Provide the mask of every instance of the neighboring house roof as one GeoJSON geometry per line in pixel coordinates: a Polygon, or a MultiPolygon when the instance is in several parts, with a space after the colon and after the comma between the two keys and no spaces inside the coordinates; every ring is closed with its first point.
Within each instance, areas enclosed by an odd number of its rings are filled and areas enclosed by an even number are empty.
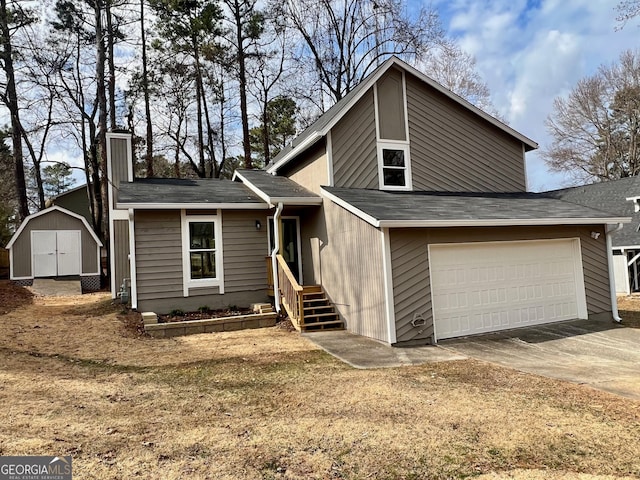
{"type": "Polygon", "coordinates": [[[286,177],[275,176],[268,173],[263,170],[253,170],[241,169],[234,172],[233,180],[239,180],[263,200],[269,204],[274,205],[278,203],[301,205],[317,205],[322,203],[322,198],[318,195],[308,190],[286,177]]]}
{"type": "Polygon", "coordinates": [[[50,199],[47,203],[49,205],[58,205],[68,210],[81,215],[85,217],[88,222],[92,222],[92,218],[90,210],[89,197],[87,191],[87,185],[85,183],[58,195],[50,199]]]}
{"type": "Polygon", "coordinates": [[[627,216],[610,214],[599,210],[549,197],[544,194],[528,193],[503,193],[401,192],[331,187],[323,187],[323,194],[333,201],[376,227],[444,227],[467,226],[506,226],[611,223],[627,222],[631,219],[627,216]]]}
{"type": "MultiPolygon", "coordinates": [[[[9,250],[19,237],[29,222],[35,218],[48,214],[54,211],[58,211],[66,215],[68,215],[81,221],[92,237],[99,246],[102,247],[102,243],[86,220],[84,216],[80,215],[58,206],[54,205],[54,206],[47,208],[26,217],[8,243],[5,248],[9,250]]],[[[51,229],[55,231],[55,228],[51,229]]]]}
{"type": "Polygon", "coordinates": [[[631,217],[631,222],[624,225],[621,230],[612,234],[612,246],[617,247],[640,247],[640,234],[638,230],[640,223],[640,212],[635,212],[634,202],[627,199],[640,196],[640,177],[628,177],[622,179],[596,183],[587,185],[545,192],[545,195],[565,201],[615,213],[624,216],[631,217]]]}
{"type": "Polygon", "coordinates": [[[153,178],[151,179],[137,179],[133,182],[121,183],[116,204],[117,208],[171,209],[182,208],[190,208],[197,209],[202,208],[213,209],[217,208],[236,209],[261,209],[269,207],[247,187],[241,183],[218,179],[175,179],[153,178]]]}
{"type": "Polygon", "coordinates": [[[388,70],[394,66],[404,70],[457,103],[505,132],[521,141],[525,146],[526,151],[539,148],[537,143],[480,109],[397,57],[393,56],[382,64],[339,101],[323,114],[300,134],[276,156],[266,168],[267,172],[274,173],[291,160],[323,138],[330,130],[355,104],[388,70]]]}

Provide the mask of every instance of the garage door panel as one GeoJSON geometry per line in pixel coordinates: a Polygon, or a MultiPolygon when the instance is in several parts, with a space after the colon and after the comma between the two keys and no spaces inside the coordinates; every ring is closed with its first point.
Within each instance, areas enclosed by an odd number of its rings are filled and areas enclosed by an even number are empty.
{"type": "Polygon", "coordinates": [[[579,294],[578,288],[584,289],[583,278],[578,278],[580,255],[574,239],[531,242],[503,242],[502,243],[430,246],[430,268],[432,280],[432,293],[436,334],[439,339],[578,318],[579,314],[578,302],[585,297],[579,294]]]}

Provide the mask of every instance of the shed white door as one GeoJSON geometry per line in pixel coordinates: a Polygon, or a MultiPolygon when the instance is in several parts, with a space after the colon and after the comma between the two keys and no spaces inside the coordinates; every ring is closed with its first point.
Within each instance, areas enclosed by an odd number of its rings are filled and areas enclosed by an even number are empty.
{"type": "Polygon", "coordinates": [[[80,231],[32,231],[32,238],[33,272],[34,277],[44,277],[74,275],[79,275],[81,271],[81,235],[80,231]]]}
{"type": "Polygon", "coordinates": [[[458,245],[433,245],[429,247],[432,299],[435,334],[438,340],[481,333],[586,317],[587,313],[579,240],[575,239],[565,240],[477,243],[458,245]]]}
{"type": "Polygon", "coordinates": [[[57,248],[56,231],[33,231],[31,239],[32,241],[33,270],[34,277],[45,277],[57,275],[57,248]]]}

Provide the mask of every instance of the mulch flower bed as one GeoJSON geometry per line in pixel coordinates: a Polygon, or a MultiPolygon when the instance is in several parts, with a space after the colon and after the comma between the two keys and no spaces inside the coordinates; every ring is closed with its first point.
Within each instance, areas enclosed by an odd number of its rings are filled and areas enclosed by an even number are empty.
{"type": "Polygon", "coordinates": [[[233,307],[233,308],[213,310],[207,308],[203,308],[193,312],[183,312],[179,310],[173,310],[168,314],[162,315],[158,315],[158,323],[180,322],[194,320],[212,319],[219,318],[246,315],[253,313],[252,309],[246,308],[241,308],[233,307]]]}

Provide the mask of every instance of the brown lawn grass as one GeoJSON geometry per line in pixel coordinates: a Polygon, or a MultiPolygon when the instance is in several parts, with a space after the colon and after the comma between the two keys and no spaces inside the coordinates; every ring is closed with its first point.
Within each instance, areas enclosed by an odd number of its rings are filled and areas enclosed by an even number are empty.
{"type": "MultiPolygon", "coordinates": [[[[75,478],[216,479],[400,479],[445,478],[546,479],[637,478],[640,474],[640,402],[574,385],[472,361],[461,361],[382,370],[354,370],[331,357],[297,334],[276,328],[155,340],[139,334],[104,294],[73,297],[36,297],[0,317],[0,455],[33,454],[72,454],[75,478]]],[[[0,289],[14,288],[0,282],[0,289]]]]}
{"type": "Polygon", "coordinates": [[[633,328],[640,328],[640,297],[635,295],[631,296],[622,296],[618,297],[618,303],[619,313],[624,325],[633,328]]]}

